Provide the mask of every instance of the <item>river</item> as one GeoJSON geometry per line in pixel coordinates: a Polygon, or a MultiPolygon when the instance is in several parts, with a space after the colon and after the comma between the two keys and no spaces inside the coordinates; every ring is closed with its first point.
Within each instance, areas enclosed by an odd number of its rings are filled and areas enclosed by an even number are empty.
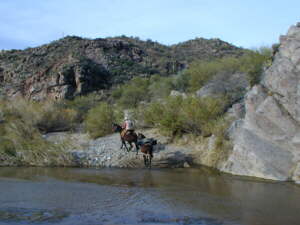
{"type": "Polygon", "coordinates": [[[84,225],[105,224],[109,225],[124,224],[167,225],[171,224],[224,225],[230,224],[249,225],[287,225],[300,224],[300,186],[285,182],[272,182],[222,174],[205,168],[177,169],[93,169],[71,168],[0,168],[0,225],[27,224],[84,225]]]}

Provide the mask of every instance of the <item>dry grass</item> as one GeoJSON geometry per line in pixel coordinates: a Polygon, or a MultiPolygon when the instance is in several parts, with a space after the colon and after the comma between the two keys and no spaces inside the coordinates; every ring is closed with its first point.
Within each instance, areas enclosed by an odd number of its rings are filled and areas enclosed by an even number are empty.
{"type": "Polygon", "coordinates": [[[61,127],[61,123],[58,123],[58,116],[65,120],[67,119],[64,116],[56,112],[57,118],[48,116],[46,116],[50,109],[53,110],[50,103],[43,105],[39,103],[32,102],[21,99],[16,99],[13,101],[0,103],[0,110],[2,113],[3,120],[0,124],[0,164],[23,165],[45,165],[49,166],[68,165],[72,162],[66,150],[69,146],[68,142],[56,144],[49,142],[43,138],[39,125],[43,120],[50,124],[54,124],[54,120],[57,126],[61,127]]]}
{"type": "Polygon", "coordinates": [[[229,156],[232,149],[232,145],[231,141],[227,138],[226,137],[226,133],[229,127],[232,122],[232,118],[225,118],[221,117],[216,120],[214,120],[207,124],[207,132],[209,132],[213,134],[213,139],[210,148],[212,148],[208,152],[206,156],[207,165],[208,164],[216,168],[221,164],[227,160],[229,156]]]}

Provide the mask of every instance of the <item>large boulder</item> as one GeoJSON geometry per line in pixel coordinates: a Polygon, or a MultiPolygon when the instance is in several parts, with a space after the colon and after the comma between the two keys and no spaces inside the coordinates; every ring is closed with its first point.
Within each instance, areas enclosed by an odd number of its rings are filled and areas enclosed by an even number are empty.
{"type": "Polygon", "coordinates": [[[297,25],[290,28],[286,36],[281,36],[279,50],[274,57],[271,67],[266,70],[261,84],[254,86],[247,94],[245,98],[245,108],[246,112],[245,117],[231,133],[231,137],[233,141],[233,150],[228,160],[221,169],[226,172],[241,175],[252,176],[277,180],[293,180],[300,183],[300,22],[297,25]]]}

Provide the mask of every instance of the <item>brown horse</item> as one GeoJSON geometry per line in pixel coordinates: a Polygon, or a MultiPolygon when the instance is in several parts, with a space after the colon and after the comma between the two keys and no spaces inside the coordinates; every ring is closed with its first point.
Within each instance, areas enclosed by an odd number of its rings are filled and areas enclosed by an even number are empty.
{"type": "Polygon", "coordinates": [[[153,146],[157,144],[157,141],[155,139],[151,138],[146,139],[146,137],[141,133],[139,133],[138,136],[138,140],[137,144],[141,146],[141,151],[143,154],[144,163],[145,167],[151,168],[151,166],[153,155],[153,146]]]}
{"type": "Polygon", "coordinates": [[[121,141],[121,145],[120,149],[124,149],[123,148],[125,145],[125,149],[129,152],[133,147],[132,143],[136,144],[135,145],[136,151],[136,155],[138,155],[138,147],[137,143],[138,137],[136,133],[132,131],[127,132],[124,136],[121,135],[123,128],[119,125],[115,123],[113,123],[112,128],[113,132],[119,132],[120,134],[121,141]],[[130,146],[130,148],[127,147],[126,142],[128,142],[130,146]]]}

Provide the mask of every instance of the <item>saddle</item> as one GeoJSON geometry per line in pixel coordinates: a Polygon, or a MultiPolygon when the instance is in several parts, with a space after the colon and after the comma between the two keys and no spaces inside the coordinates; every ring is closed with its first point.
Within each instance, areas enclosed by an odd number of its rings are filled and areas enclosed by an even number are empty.
{"type": "Polygon", "coordinates": [[[134,130],[124,130],[121,132],[121,136],[123,139],[125,135],[132,134],[134,133],[134,130]]]}

